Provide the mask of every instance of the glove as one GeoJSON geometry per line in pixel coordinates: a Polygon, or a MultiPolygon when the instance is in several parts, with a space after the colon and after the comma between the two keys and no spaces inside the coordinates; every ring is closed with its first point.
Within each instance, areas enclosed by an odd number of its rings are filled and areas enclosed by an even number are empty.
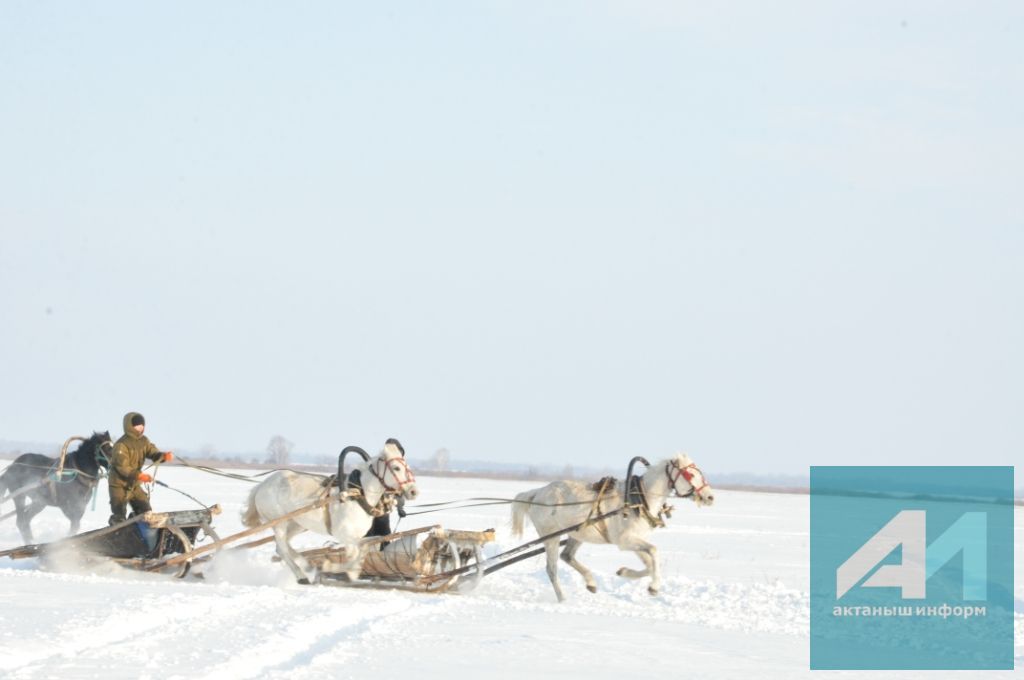
{"type": "Polygon", "coordinates": [[[172,452],[169,451],[163,454],[162,462],[168,462],[172,460],[174,456],[172,452]]]}
{"type": "Polygon", "coordinates": [[[397,513],[400,518],[405,518],[407,515],[406,511],[404,510],[404,506],[400,505],[399,505],[397,509],[397,513]]]}
{"type": "Polygon", "coordinates": [[[137,477],[137,481],[143,483],[149,483],[153,481],[152,476],[144,472],[140,472],[137,477]]]}

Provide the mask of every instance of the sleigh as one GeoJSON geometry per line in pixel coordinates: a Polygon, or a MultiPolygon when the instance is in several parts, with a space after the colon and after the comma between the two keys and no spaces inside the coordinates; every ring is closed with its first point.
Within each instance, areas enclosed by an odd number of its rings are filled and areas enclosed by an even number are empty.
{"type": "Polygon", "coordinates": [[[372,588],[400,589],[421,592],[444,592],[450,589],[461,579],[463,588],[467,586],[464,576],[468,573],[471,577],[468,587],[475,586],[483,574],[483,546],[496,540],[494,529],[482,531],[446,530],[438,524],[383,536],[363,539],[359,545],[362,556],[360,578],[355,581],[333,571],[336,566],[346,563],[350,557],[344,547],[326,547],[308,550],[301,553],[308,563],[316,569],[318,583],[325,585],[372,588]]]}
{"type": "Polygon", "coordinates": [[[27,545],[0,552],[0,556],[15,559],[38,557],[45,560],[53,558],[72,559],[86,565],[100,558],[111,559],[125,566],[148,570],[151,565],[170,562],[179,576],[184,576],[189,570],[191,559],[171,560],[175,556],[187,558],[194,553],[200,538],[209,537],[217,541],[218,537],[211,525],[213,516],[221,512],[217,505],[207,509],[165,512],[148,512],[111,526],[86,532],[53,542],[27,545]]]}

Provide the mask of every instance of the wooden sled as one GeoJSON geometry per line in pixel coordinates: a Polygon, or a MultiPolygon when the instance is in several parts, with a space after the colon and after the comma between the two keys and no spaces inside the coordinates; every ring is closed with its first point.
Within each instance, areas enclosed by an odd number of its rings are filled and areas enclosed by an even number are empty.
{"type": "MultiPolygon", "coordinates": [[[[346,562],[348,557],[344,548],[330,547],[308,550],[300,553],[317,570],[316,581],[324,585],[371,588],[400,589],[421,592],[445,592],[451,588],[468,572],[474,577],[468,587],[475,586],[484,573],[470,570],[451,573],[463,567],[482,563],[482,547],[495,540],[495,530],[476,531],[446,530],[438,524],[383,536],[363,539],[359,545],[363,554],[360,578],[353,582],[343,574],[334,573],[333,569],[346,562]]],[[[461,585],[464,590],[467,585],[465,579],[461,585]]]]}
{"type": "MultiPolygon", "coordinates": [[[[15,559],[38,557],[45,559],[58,556],[64,558],[71,557],[85,564],[106,557],[131,568],[144,569],[150,564],[164,562],[171,556],[192,555],[200,533],[217,541],[218,537],[211,525],[212,517],[221,512],[218,505],[208,509],[165,512],[149,512],[135,516],[123,522],[48,543],[26,545],[0,552],[0,556],[15,559]]],[[[191,559],[173,563],[177,577],[182,577],[189,571],[191,559]]]]}

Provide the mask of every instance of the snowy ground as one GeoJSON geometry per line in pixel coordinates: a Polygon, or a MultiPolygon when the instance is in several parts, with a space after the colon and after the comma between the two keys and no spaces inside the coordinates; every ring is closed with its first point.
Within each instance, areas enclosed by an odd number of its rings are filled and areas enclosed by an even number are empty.
{"type": "MultiPolygon", "coordinates": [[[[807,496],[718,491],[714,508],[700,508],[681,500],[668,527],[653,534],[665,572],[660,596],[648,596],[645,582],[624,581],[613,574],[620,565],[639,566],[636,558],[608,547],[584,546],[579,558],[594,569],[601,590],[590,595],[575,571],[560,569],[569,601],[557,605],[539,557],[490,576],[469,594],[429,595],[295,585],[282,565],[270,562],[271,546],[219,558],[205,569],[205,582],[144,575],[111,564],[87,573],[44,571],[36,560],[0,561],[0,678],[350,678],[415,676],[422,679],[479,676],[622,678],[642,672],[716,678],[808,678],[808,500],[807,496]]],[[[225,509],[215,524],[222,536],[240,529],[239,510],[250,485],[181,468],[165,468],[159,478],[225,509]]],[[[451,529],[498,529],[498,540],[488,554],[519,544],[509,533],[508,507],[496,506],[409,517],[399,529],[440,522],[451,529]]],[[[421,503],[475,496],[509,496],[536,485],[525,482],[420,477],[421,503]]],[[[1024,509],[1016,509],[1016,672],[990,673],[986,677],[1018,677],[1024,658],[1024,509]]],[[[68,525],[58,510],[48,509],[33,523],[38,541],[62,536],[68,525]]],[[[157,489],[153,500],[157,510],[189,509],[195,505],[167,489],[157,489]]],[[[87,512],[82,530],[104,526],[108,515],[105,489],[101,489],[96,509],[87,512]]],[[[933,673],[819,672],[830,677],[935,678],[933,673]]],[[[11,519],[0,525],[0,547],[22,543],[11,519]]],[[[323,539],[308,537],[303,545],[320,545],[323,539]]]]}

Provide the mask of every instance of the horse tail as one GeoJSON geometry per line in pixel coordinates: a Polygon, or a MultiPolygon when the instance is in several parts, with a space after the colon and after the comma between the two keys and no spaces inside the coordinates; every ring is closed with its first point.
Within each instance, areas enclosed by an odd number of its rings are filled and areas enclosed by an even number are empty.
{"type": "Polygon", "coordinates": [[[257,486],[250,491],[246,504],[243,507],[241,516],[243,525],[250,528],[256,527],[263,523],[262,518],[256,506],[255,497],[261,486],[257,486]]]}
{"type": "Polygon", "coordinates": [[[516,496],[512,507],[512,532],[514,537],[519,537],[523,534],[524,524],[523,519],[530,506],[529,503],[533,501],[536,490],[522,492],[516,496]]]}
{"type": "Polygon", "coordinates": [[[7,497],[8,486],[5,480],[6,474],[6,470],[2,473],[0,473],[0,504],[6,501],[8,496],[7,497]]]}

